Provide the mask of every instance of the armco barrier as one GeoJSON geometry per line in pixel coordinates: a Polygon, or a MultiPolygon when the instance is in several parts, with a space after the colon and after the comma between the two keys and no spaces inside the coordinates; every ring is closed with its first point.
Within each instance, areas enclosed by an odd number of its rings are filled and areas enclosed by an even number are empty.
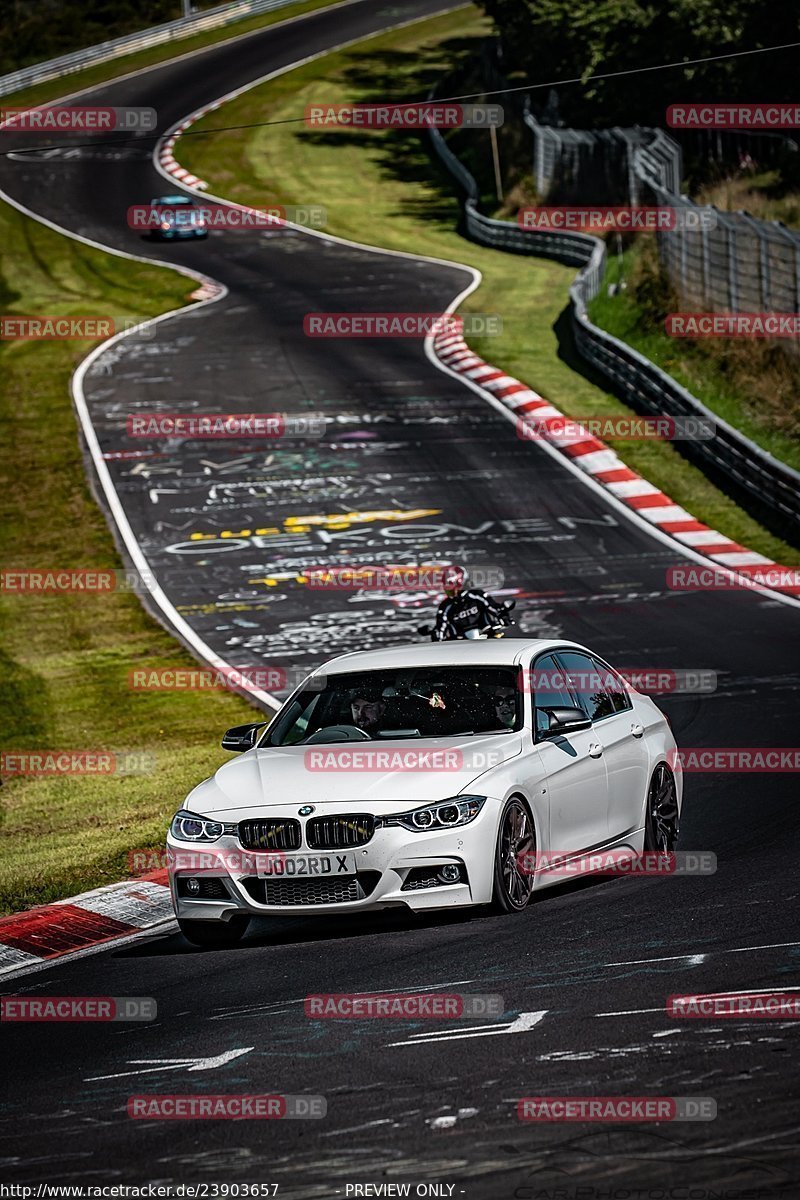
{"type": "Polygon", "coordinates": [[[796,534],[800,534],[800,473],[782,463],[717,416],[677,382],[643,355],[593,324],[586,313],[589,301],[599,293],[605,271],[605,242],[587,234],[522,229],[515,223],[489,218],[478,211],[479,191],[476,180],[450,149],[438,129],[429,130],[436,155],[465,191],[464,226],[467,236],[482,245],[511,252],[553,258],[581,268],[569,291],[571,322],[577,348],[583,357],[600,370],[635,410],[675,416],[692,415],[713,419],[717,435],[709,440],[682,443],[681,449],[701,466],[722,473],[734,485],[781,514],[796,534]]]}
{"type": "Polygon", "coordinates": [[[298,0],[235,0],[235,2],[219,6],[199,14],[169,22],[143,31],[117,38],[0,76],[0,96],[8,95],[25,87],[80,71],[86,67],[171,41],[178,40],[250,17],[288,6],[298,0]]]}

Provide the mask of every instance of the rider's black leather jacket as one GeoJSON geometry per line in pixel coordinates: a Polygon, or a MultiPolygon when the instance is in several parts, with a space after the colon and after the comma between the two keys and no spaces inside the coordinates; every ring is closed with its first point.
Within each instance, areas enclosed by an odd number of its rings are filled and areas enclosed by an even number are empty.
{"type": "Polygon", "coordinates": [[[446,597],[439,607],[431,640],[438,641],[463,638],[466,630],[485,627],[492,624],[507,623],[505,612],[494,600],[478,588],[464,590],[454,597],[446,597]]]}

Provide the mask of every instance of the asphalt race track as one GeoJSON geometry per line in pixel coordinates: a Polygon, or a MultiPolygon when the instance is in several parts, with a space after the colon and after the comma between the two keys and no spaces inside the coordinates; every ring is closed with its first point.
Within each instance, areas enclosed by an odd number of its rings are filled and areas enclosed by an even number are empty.
{"type": "MultiPolygon", "coordinates": [[[[253,923],[241,948],[211,953],[194,950],[175,931],[50,968],[17,981],[17,993],[156,997],[159,1020],[139,1025],[19,1025],[4,1040],[6,1103],[0,1123],[0,1168],[8,1182],[118,1183],[206,1181],[279,1184],[278,1197],[337,1197],[354,1183],[420,1182],[453,1185],[453,1197],[599,1197],[676,1196],[798,1195],[800,1168],[795,1021],[670,1020],[663,1011],[668,993],[800,988],[797,912],[798,794],[793,774],[688,774],[680,847],[715,852],[719,870],[709,877],[599,881],[551,890],[519,916],[386,917],[253,923]],[[501,993],[507,1013],[465,1036],[456,1022],[311,1021],[301,1003],[309,993],[432,990],[501,993]],[[567,1094],[712,1096],[719,1107],[715,1122],[651,1126],[530,1125],[517,1121],[519,1096],[567,1094]],[[129,1120],[126,1098],[141,1091],[318,1094],[328,1097],[328,1116],[317,1121],[174,1122],[129,1120]],[[179,1064],[243,1052],[199,1073],[179,1064]]],[[[92,367],[84,385],[91,415],[125,512],[172,604],[215,652],[235,666],[279,665],[294,673],[338,652],[412,640],[433,606],[417,597],[309,591],[286,577],[309,564],[445,559],[503,570],[524,634],[565,636],[589,644],[620,667],[708,668],[719,675],[716,692],[663,700],[682,747],[791,747],[798,717],[800,618],[797,607],[754,592],[670,592],[664,574],[683,559],[530,442],[473,392],[429,363],[418,340],[316,341],[303,334],[303,315],[323,311],[439,311],[470,283],[468,271],[360,249],[290,229],[248,234],[215,233],[200,243],[153,244],[125,226],[127,206],[178,190],[151,165],[151,142],[0,160],[0,186],[11,198],[61,227],[108,246],[195,268],[229,289],[223,300],[161,321],[151,337],[130,337],[92,367]],[[143,446],[125,433],[125,414],[155,410],[320,413],[329,419],[325,437],[265,451],[222,443],[162,443],[151,458],[118,457],[143,446]]],[[[364,1],[245,38],[86,94],[99,103],[154,106],[161,131],[220,95],[301,58],[406,19],[457,7],[442,0],[364,1]]]]}

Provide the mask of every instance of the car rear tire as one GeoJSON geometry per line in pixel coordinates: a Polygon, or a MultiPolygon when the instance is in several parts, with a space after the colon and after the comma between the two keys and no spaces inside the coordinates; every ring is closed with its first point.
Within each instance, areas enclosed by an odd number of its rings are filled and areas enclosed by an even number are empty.
{"type": "Polygon", "coordinates": [[[644,847],[645,851],[669,852],[673,851],[677,842],[679,830],[679,816],[676,786],[674,776],[666,763],[660,763],[653,774],[648,791],[645,819],[645,832],[644,847]]]}
{"type": "Polygon", "coordinates": [[[179,918],[178,923],[181,931],[186,939],[195,945],[205,947],[229,947],[235,945],[241,940],[249,925],[249,917],[235,916],[226,921],[209,921],[179,918]]]}
{"type": "Polygon", "coordinates": [[[532,871],[526,873],[520,869],[519,856],[523,854],[533,854],[536,847],[535,833],[532,818],[526,804],[518,797],[511,797],[506,803],[500,820],[494,858],[494,881],[492,907],[495,912],[504,913],[521,912],[528,904],[532,896],[534,877],[532,871]]]}

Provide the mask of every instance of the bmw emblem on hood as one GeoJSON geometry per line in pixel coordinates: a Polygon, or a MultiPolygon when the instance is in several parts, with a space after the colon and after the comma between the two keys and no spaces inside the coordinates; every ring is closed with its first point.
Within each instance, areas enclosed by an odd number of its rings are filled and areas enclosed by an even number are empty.
{"type": "Polygon", "coordinates": [[[315,806],[311,805],[305,805],[298,810],[298,815],[305,816],[309,815],[315,811],[315,806]]]}

